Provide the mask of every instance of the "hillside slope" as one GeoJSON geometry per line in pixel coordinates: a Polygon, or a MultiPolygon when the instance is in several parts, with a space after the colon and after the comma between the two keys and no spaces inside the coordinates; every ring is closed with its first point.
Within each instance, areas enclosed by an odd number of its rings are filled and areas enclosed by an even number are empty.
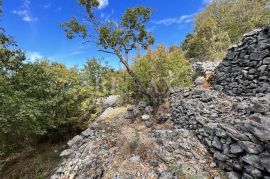
{"type": "Polygon", "coordinates": [[[109,108],[98,118],[94,124],[80,135],[73,138],[69,143],[69,149],[62,152],[61,156],[64,157],[55,174],[51,177],[52,179],[61,178],[152,178],[171,178],[179,176],[190,178],[192,176],[202,178],[206,178],[218,175],[217,170],[210,166],[212,159],[204,147],[192,133],[184,129],[175,129],[170,121],[162,125],[154,125],[150,128],[146,127],[142,121],[138,120],[133,124],[129,124],[124,118],[125,108],[109,108]]]}

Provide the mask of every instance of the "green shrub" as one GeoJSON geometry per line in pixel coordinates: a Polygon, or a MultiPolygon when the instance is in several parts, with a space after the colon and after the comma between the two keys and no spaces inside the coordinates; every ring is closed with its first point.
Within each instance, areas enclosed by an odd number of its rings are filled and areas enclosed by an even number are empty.
{"type": "MultiPolygon", "coordinates": [[[[185,58],[183,53],[180,48],[174,48],[170,51],[161,45],[156,50],[152,51],[148,51],[147,54],[139,58],[136,58],[134,64],[132,65],[132,69],[139,78],[143,84],[152,95],[157,99],[165,98],[169,91],[176,87],[185,88],[189,87],[192,83],[192,74],[191,67],[189,63],[185,58]]],[[[135,85],[135,84],[125,71],[123,71],[118,81],[119,85],[119,89],[122,94],[130,99],[142,99],[143,96],[135,85]]]]}
{"type": "Polygon", "coordinates": [[[264,26],[270,24],[270,17],[269,8],[266,7],[266,3],[270,1],[267,0],[253,1],[247,0],[213,0],[213,2],[195,16],[194,34],[188,34],[183,42],[182,46],[185,51],[188,58],[194,58],[194,60],[221,60],[225,55],[228,49],[231,45],[239,42],[244,34],[256,28],[264,26]]]}

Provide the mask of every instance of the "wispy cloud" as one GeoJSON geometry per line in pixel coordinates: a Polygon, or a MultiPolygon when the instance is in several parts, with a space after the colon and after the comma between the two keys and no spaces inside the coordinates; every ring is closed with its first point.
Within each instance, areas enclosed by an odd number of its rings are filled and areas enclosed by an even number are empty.
{"type": "Polygon", "coordinates": [[[53,61],[61,59],[64,59],[72,57],[77,57],[85,53],[88,48],[87,46],[80,46],[78,47],[72,51],[60,54],[56,54],[49,57],[47,58],[52,61],[53,61]]]}
{"type": "Polygon", "coordinates": [[[24,21],[29,22],[36,21],[39,19],[36,17],[32,17],[29,12],[28,10],[13,10],[12,13],[17,15],[21,17],[23,20],[24,21]]]}
{"type": "Polygon", "coordinates": [[[30,52],[26,52],[26,56],[27,62],[33,62],[37,60],[44,59],[44,55],[43,57],[39,52],[34,52],[28,51],[30,52]]]}
{"type": "Polygon", "coordinates": [[[62,11],[62,7],[59,7],[55,9],[55,12],[59,12],[62,11]]]}
{"type": "Polygon", "coordinates": [[[46,10],[47,9],[51,7],[51,3],[46,4],[42,5],[42,8],[46,10]]]}
{"type": "Polygon", "coordinates": [[[183,15],[177,18],[168,18],[156,21],[153,21],[154,24],[160,25],[164,25],[168,26],[174,24],[180,24],[192,22],[195,15],[196,14],[192,14],[190,15],[183,15]]]}
{"type": "Polygon", "coordinates": [[[99,2],[99,9],[102,9],[109,5],[109,0],[98,0],[99,2]]]}
{"type": "Polygon", "coordinates": [[[214,0],[203,0],[203,4],[209,4],[214,0]]]}
{"type": "Polygon", "coordinates": [[[152,27],[147,28],[148,33],[149,32],[153,32],[156,28],[156,26],[152,26],[152,27]]]}
{"type": "Polygon", "coordinates": [[[23,0],[23,5],[21,10],[13,10],[12,13],[17,15],[21,17],[23,21],[28,22],[38,21],[38,18],[33,16],[32,15],[30,11],[30,9],[31,1],[29,0],[23,0]]]}

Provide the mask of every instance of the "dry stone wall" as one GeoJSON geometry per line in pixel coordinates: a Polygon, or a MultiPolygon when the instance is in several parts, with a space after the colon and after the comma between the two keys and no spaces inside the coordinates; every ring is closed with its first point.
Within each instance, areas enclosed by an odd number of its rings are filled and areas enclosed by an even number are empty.
{"type": "Polygon", "coordinates": [[[258,178],[270,178],[270,95],[249,98],[245,97],[239,97],[227,96],[222,93],[215,91],[195,88],[191,90],[173,92],[172,97],[172,119],[176,127],[188,129],[194,132],[200,140],[209,150],[214,155],[214,160],[219,167],[229,173],[228,174],[229,178],[241,178],[245,179],[258,178]]]}
{"type": "Polygon", "coordinates": [[[215,89],[224,91],[228,94],[233,95],[241,95],[250,96],[255,95],[259,93],[270,93],[270,26],[267,27],[255,30],[249,33],[245,34],[243,40],[238,44],[229,49],[228,53],[226,57],[218,67],[216,68],[215,73],[213,80],[213,84],[215,89]]]}
{"type": "Polygon", "coordinates": [[[227,172],[229,178],[239,178],[246,179],[261,178],[270,179],[270,26],[264,28],[258,29],[244,35],[242,42],[230,48],[226,57],[215,70],[212,80],[212,83],[215,90],[209,89],[195,88],[188,90],[179,90],[172,93],[171,101],[172,119],[176,128],[184,128],[193,131],[200,140],[209,150],[213,155],[215,163],[222,169],[227,172]]]}

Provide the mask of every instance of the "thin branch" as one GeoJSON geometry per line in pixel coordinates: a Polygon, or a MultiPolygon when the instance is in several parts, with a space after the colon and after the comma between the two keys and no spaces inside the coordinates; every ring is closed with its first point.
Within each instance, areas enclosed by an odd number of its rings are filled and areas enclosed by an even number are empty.
{"type": "Polygon", "coordinates": [[[83,42],[83,44],[90,43],[98,44],[97,43],[99,42],[97,41],[91,40],[87,40],[83,42]]]}
{"type": "Polygon", "coordinates": [[[114,52],[109,51],[100,49],[98,51],[110,54],[112,54],[116,55],[116,53],[114,52]]]}

